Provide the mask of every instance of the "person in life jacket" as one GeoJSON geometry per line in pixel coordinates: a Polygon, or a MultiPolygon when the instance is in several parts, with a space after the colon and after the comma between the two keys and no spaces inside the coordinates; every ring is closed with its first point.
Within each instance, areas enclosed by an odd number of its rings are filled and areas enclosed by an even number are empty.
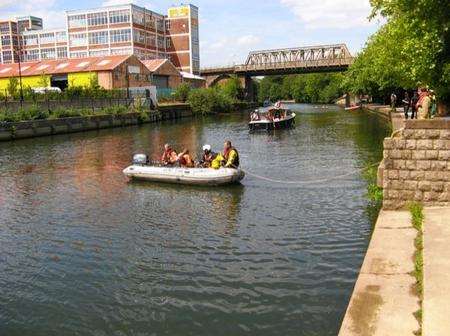
{"type": "Polygon", "coordinates": [[[188,149],[183,149],[183,150],[178,156],[178,161],[181,167],[187,168],[191,168],[194,167],[194,161],[192,157],[191,157],[188,149]]]}
{"type": "Polygon", "coordinates": [[[227,168],[233,168],[237,169],[238,168],[240,163],[239,160],[239,156],[238,152],[232,145],[230,141],[226,141],[224,144],[223,159],[223,166],[227,168]]]}
{"type": "Polygon", "coordinates": [[[174,151],[170,144],[165,144],[164,149],[164,151],[161,158],[161,162],[165,165],[172,165],[176,163],[178,159],[178,156],[175,150],[174,151]]]}
{"type": "Polygon", "coordinates": [[[205,144],[202,149],[203,149],[203,153],[202,158],[200,162],[200,166],[206,168],[210,168],[212,164],[212,163],[217,156],[217,153],[216,153],[211,150],[211,146],[207,144],[205,144]]]}

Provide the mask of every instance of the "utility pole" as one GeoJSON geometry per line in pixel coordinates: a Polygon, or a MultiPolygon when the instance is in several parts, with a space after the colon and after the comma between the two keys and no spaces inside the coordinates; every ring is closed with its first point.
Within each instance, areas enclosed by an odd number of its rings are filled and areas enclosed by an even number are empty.
{"type": "Polygon", "coordinates": [[[20,95],[20,103],[22,109],[23,107],[23,99],[24,101],[23,92],[22,78],[21,65],[21,56],[22,52],[21,45],[20,37],[18,37],[18,49],[16,53],[17,55],[18,53],[18,63],[19,77],[20,95]]]}
{"type": "Polygon", "coordinates": [[[130,99],[130,82],[129,75],[128,64],[125,64],[126,68],[126,74],[127,90],[127,99],[130,99]]]}

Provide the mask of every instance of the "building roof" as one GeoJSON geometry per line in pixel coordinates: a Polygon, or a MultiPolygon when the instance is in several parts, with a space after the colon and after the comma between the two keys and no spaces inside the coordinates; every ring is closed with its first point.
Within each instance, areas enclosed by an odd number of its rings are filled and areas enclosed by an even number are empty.
{"type": "Polygon", "coordinates": [[[150,72],[154,72],[158,70],[163,64],[169,61],[168,59],[154,59],[150,60],[143,60],[142,62],[147,68],[150,72]]]}
{"type": "Polygon", "coordinates": [[[200,80],[205,81],[206,79],[200,76],[187,72],[182,71],[180,72],[183,78],[188,79],[200,80]]]}
{"type": "MultiPolygon", "coordinates": [[[[107,71],[113,70],[129,58],[136,56],[128,55],[116,55],[112,56],[92,57],[72,59],[48,60],[21,63],[21,70],[22,76],[32,76],[46,74],[62,74],[78,72],[107,71]]],[[[0,78],[11,77],[15,77],[19,76],[19,66],[18,62],[13,64],[0,64],[0,78]]]]}

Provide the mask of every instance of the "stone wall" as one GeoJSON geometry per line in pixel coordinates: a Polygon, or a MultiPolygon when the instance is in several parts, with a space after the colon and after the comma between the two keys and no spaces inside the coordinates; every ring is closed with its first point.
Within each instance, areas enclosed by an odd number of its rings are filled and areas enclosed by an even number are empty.
{"type": "Polygon", "coordinates": [[[435,206],[450,205],[450,120],[440,119],[433,120],[407,120],[404,129],[394,132],[393,136],[384,140],[384,159],[379,171],[379,181],[382,185],[384,194],[383,209],[397,209],[404,208],[412,201],[420,202],[428,206],[435,206]]]}

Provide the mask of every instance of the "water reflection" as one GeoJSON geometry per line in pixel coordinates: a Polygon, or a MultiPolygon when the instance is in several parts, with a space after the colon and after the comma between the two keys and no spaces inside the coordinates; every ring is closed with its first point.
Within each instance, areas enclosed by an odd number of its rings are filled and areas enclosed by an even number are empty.
{"type": "Polygon", "coordinates": [[[257,333],[261,335],[336,335],[366,248],[371,229],[371,218],[367,215],[366,184],[360,173],[324,184],[301,186],[277,184],[257,179],[249,175],[237,186],[206,188],[137,182],[129,183],[121,172],[134,153],[143,152],[157,159],[165,142],[199,152],[202,144],[209,143],[219,151],[225,139],[231,139],[241,152],[243,168],[250,172],[287,181],[308,180],[335,176],[380,160],[382,139],[389,131],[373,117],[362,113],[348,113],[333,107],[319,108],[302,105],[294,107],[298,112],[296,128],[280,132],[248,134],[246,114],[222,115],[215,117],[26,140],[0,144],[0,308],[0,335],[165,335],[243,335],[257,333]]]}

